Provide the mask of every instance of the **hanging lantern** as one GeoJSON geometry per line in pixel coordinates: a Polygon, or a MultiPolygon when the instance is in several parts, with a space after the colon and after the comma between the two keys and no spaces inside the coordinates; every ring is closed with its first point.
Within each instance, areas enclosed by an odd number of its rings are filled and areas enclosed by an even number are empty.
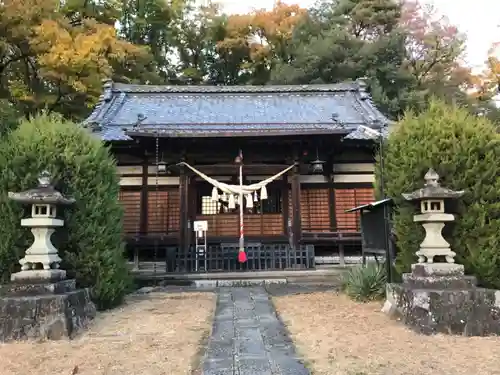
{"type": "Polygon", "coordinates": [[[157,165],[157,172],[160,173],[166,173],[167,169],[167,164],[163,161],[159,161],[157,165]]]}
{"type": "Polygon", "coordinates": [[[260,194],[260,199],[262,200],[266,200],[268,198],[267,189],[265,185],[263,186],[262,186],[260,194]]]}
{"type": "Polygon", "coordinates": [[[323,164],[324,166],[325,162],[319,159],[319,152],[317,147],[316,149],[316,160],[310,162],[310,169],[312,174],[323,174],[324,170],[323,164]]]}
{"type": "Polygon", "coordinates": [[[319,174],[323,174],[324,170],[323,166],[325,162],[318,159],[316,159],[310,163],[311,173],[314,174],[318,175],[319,174]]]}
{"type": "MultiPolygon", "coordinates": [[[[167,171],[167,164],[164,160],[162,151],[160,160],[158,160],[158,143],[157,145],[156,157],[157,163],[156,167],[158,173],[166,173],[167,171]]],[[[157,141],[158,142],[158,138],[157,141]]]]}
{"type": "Polygon", "coordinates": [[[214,186],[212,190],[211,200],[214,201],[218,201],[219,199],[218,189],[214,186]]]}

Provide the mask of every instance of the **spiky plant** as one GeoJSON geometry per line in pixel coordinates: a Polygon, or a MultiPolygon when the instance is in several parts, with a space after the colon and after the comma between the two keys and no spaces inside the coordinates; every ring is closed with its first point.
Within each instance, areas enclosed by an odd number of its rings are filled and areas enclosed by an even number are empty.
{"type": "Polygon", "coordinates": [[[343,281],[343,287],[344,291],[348,296],[357,301],[364,302],[381,299],[385,296],[385,288],[387,280],[386,276],[385,267],[374,262],[369,262],[365,265],[367,266],[359,265],[352,268],[345,274],[343,281]]]}

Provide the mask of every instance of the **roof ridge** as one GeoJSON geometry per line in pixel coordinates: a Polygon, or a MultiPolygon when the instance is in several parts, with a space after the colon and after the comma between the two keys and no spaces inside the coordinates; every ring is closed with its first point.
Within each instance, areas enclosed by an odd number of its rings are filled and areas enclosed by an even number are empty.
{"type": "Polygon", "coordinates": [[[231,93],[235,94],[262,93],[279,93],[334,92],[360,92],[362,89],[362,84],[356,81],[354,82],[348,82],[325,84],[284,85],[235,85],[225,86],[207,85],[203,86],[199,85],[143,85],[118,83],[114,82],[110,85],[112,92],[139,93],[198,93],[202,94],[215,93],[231,93]]]}

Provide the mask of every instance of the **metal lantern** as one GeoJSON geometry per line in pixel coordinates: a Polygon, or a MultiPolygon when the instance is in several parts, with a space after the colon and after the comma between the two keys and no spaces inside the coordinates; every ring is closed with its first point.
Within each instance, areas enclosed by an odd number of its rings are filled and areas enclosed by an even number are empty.
{"type": "Polygon", "coordinates": [[[316,175],[323,174],[324,172],[324,167],[325,161],[320,160],[319,157],[319,152],[317,147],[316,149],[316,158],[314,161],[310,162],[310,169],[312,174],[318,174],[316,175]]]}
{"type": "Polygon", "coordinates": [[[167,164],[163,161],[159,161],[157,165],[157,169],[158,173],[166,173],[167,171],[167,164]]]}

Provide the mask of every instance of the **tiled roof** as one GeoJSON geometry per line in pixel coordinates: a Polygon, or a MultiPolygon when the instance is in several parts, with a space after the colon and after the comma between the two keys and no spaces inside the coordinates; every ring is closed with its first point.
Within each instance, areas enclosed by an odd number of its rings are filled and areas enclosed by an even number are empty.
{"type": "Polygon", "coordinates": [[[128,140],[135,135],[159,135],[171,137],[205,137],[304,134],[325,134],[338,133],[348,135],[360,125],[372,127],[388,121],[373,105],[361,82],[324,85],[253,86],[161,86],[117,84],[107,80],[104,84],[104,92],[91,115],[84,121],[84,125],[91,125],[98,129],[96,133],[104,140],[111,141],[128,140]]]}
{"type": "Polygon", "coordinates": [[[384,126],[374,127],[370,127],[375,131],[370,131],[362,126],[359,126],[345,136],[344,139],[363,140],[367,140],[378,141],[381,135],[385,138],[389,135],[388,127],[384,126]]]}

